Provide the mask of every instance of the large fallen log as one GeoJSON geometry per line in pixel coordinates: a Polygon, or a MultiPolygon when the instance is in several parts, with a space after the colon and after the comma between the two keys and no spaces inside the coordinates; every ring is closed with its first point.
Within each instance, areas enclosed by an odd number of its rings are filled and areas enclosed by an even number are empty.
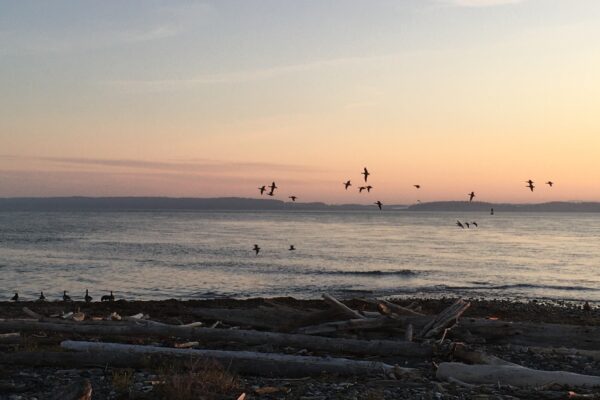
{"type": "Polygon", "coordinates": [[[433,318],[422,330],[419,336],[425,338],[429,338],[434,337],[446,329],[457,323],[460,316],[469,308],[470,304],[459,298],[455,303],[445,309],[433,318]]]}
{"type": "Polygon", "coordinates": [[[364,330],[384,328],[398,328],[408,326],[404,320],[395,319],[384,317],[375,318],[357,319],[331,322],[299,328],[296,332],[309,335],[315,335],[333,333],[340,331],[357,330],[364,330]]]}
{"type": "Polygon", "coordinates": [[[356,375],[360,376],[369,375],[399,376],[408,375],[419,375],[415,369],[399,367],[380,362],[362,361],[341,358],[301,356],[243,351],[198,350],[179,349],[151,346],[145,346],[108,343],[66,341],[61,343],[61,347],[67,350],[83,352],[82,358],[92,357],[96,354],[111,353],[116,353],[130,357],[134,363],[137,359],[153,355],[178,359],[209,359],[214,360],[238,372],[264,376],[316,376],[325,373],[344,375],[356,375]]]}
{"type": "Polygon", "coordinates": [[[449,381],[453,379],[470,384],[493,384],[508,385],[520,387],[537,387],[552,384],[575,386],[585,386],[589,387],[600,386],[600,377],[596,376],[583,375],[564,371],[546,371],[536,370],[520,366],[504,365],[468,365],[460,363],[440,363],[435,376],[440,380],[449,381]]]}
{"type": "Polygon", "coordinates": [[[329,305],[342,313],[350,318],[355,319],[362,319],[366,318],[366,317],[351,309],[342,303],[332,296],[328,294],[323,294],[322,296],[325,302],[329,304],[329,305]]]}
{"type": "Polygon", "coordinates": [[[430,346],[414,343],[383,340],[362,340],[333,338],[305,335],[231,329],[215,329],[199,327],[188,327],[173,325],[137,325],[129,323],[102,321],[61,323],[52,323],[18,320],[20,321],[0,321],[0,331],[23,332],[37,332],[41,331],[68,334],[81,334],[95,336],[112,336],[173,337],[204,342],[236,342],[248,345],[261,345],[266,344],[282,347],[292,347],[314,351],[323,351],[342,354],[393,356],[424,358],[431,356],[432,350],[430,346]]]}

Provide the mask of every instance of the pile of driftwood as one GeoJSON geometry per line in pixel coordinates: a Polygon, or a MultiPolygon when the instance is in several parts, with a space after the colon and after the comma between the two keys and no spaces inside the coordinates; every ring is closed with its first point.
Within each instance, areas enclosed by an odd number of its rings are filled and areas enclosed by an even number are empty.
{"type": "Polygon", "coordinates": [[[490,319],[461,317],[471,304],[460,298],[437,315],[424,315],[415,303],[405,307],[386,300],[362,300],[361,310],[353,309],[326,293],[323,297],[329,309],[299,309],[275,303],[253,309],[194,309],[189,312],[202,322],[174,325],[150,320],[148,315],[139,314],[123,318],[115,313],[101,317],[92,317],[80,312],[49,316],[41,315],[27,308],[23,309],[26,319],[0,320],[0,346],[13,346],[17,351],[0,351],[0,364],[33,366],[80,367],[102,366],[143,368],[164,360],[213,359],[242,374],[295,377],[326,374],[374,376],[396,379],[416,379],[426,375],[467,387],[483,384],[500,384],[518,387],[538,387],[552,384],[589,387],[600,386],[600,377],[560,371],[546,371],[530,369],[473,349],[473,345],[507,343],[528,347],[530,351],[581,354],[600,360],[600,328],[558,324],[516,323],[490,319]],[[61,351],[22,351],[24,341],[33,337],[42,342],[59,340],[61,351]],[[154,339],[154,344],[132,344],[134,338],[154,339]],[[416,367],[406,365],[433,365],[434,371],[416,367]]]}

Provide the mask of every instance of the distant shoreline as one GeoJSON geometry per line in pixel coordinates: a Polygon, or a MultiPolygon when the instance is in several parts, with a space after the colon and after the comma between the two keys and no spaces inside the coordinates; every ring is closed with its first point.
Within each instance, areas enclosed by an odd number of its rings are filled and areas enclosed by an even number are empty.
{"type": "MultiPolygon", "coordinates": [[[[13,211],[42,211],[46,212],[55,211],[291,211],[377,211],[373,205],[353,204],[328,204],[320,202],[286,202],[274,199],[260,199],[233,197],[211,198],[136,197],[14,197],[12,198],[0,198],[0,212],[13,211]]],[[[549,202],[533,204],[523,204],[453,201],[438,201],[409,205],[384,205],[384,211],[404,211],[413,212],[420,211],[439,212],[443,211],[460,212],[489,212],[493,208],[495,212],[585,212],[593,213],[600,212],[600,202],[549,202]]]]}

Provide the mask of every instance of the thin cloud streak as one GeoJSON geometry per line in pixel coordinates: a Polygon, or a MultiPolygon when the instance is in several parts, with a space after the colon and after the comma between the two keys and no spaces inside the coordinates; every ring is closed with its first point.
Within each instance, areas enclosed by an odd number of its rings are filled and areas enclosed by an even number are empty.
{"type": "Polygon", "coordinates": [[[456,6],[463,7],[485,7],[500,6],[505,5],[516,4],[524,2],[526,0],[443,0],[444,3],[456,6]]]}

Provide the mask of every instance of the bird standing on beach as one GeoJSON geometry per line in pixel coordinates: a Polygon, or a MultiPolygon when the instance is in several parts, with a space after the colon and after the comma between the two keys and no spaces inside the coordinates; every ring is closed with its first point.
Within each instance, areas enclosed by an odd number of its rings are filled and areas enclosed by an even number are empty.
{"type": "Polygon", "coordinates": [[[472,201],[475,196],[475,194],[473,190],[472,192],[468,194],[469,198],[469,202],[473,202],[472,201]]]}
{"type": "Polygon", "coordinates": [[[293,201],[291,202],[295,202],[297,198],[296,196],[289,196],[289,198],[293,201]]]}
{"type": "Polygon", "coordinates": [[[379,210],[382,210],[382,205],[383,205],[381,201],[380,202],[379,200],[374,203],[374,204],[378,206],[379,210]]]}
{"type": "Polygon", "coordinates": [[[17,302],[19,299],[18,291],[17,293],[16,291],[14,295],[11,299],[11,301],[13,301],[17,302]]]}
{"type": "Polygon", "coordinates": [[[71,298],[68,294],[67,296],[67,291],[63,291],[63,295],[62,298],[64,302],[70,302],[71,300],[71,298]]]}
{"type": "Polygon", "coordinates": [[[40,295],[38,299],[39,302],[42,302],[46,300],[46,298],[43,293],[43,290],[42,292],[41,290],[40,295]]]}
{"type": "Polygon", "coordinates": [[[552,188],[554,183],[555,182],[549,181],[545,183],[548,185],[552,188]]]}
{"type": "Polygon", "coordinates": [[[260,248],[257,244],[254,244],[253,250],[254,250],[256,255],[258,255],[261,249],[260,248]]]}
{"type": "Polygon", "coordinates": [[[351,186],[351,180],[349,180],[344,183],[342,184],[345,186],[345,190],[348,190],[348,187],[351,186]]]}
{"type": "Polygon", "coordinates": [[[362,173],[360,174],[364,175],[364,181],[367,182],[368,177],[370,174],[367,168],[365,166],[364,169],[362,173]]]}
{"type": "Polygon", "coordinates": [[[93,298],[89,295],[88,289],[86,289],[86,291],[84,299],[86,303],[87,303],[91,302],[93,298]]]}
{"type": "Polygon", "coordinates": [[[533,192],[535,187],[534,184],[534,183],[530,178],[529,180],[525,182],[529,184],[525,186],[530,189],[531,192],[533,192]]]}
{"type": "Polygon", "coordinates": [[[289,249],[287,250],[292,251],[296,250],[294,245],[290,245],[289,249]]]}
{"type": "Polygon", "coordinates": [[[114,301],[115,297],[114,299],[113,291],[110,291],[110,295],[105,295],[101,296],[101,302],[109,301],[110,302],[114,301]]]}
{"type": "Polygon", "coordinates": [[[457,226],[462,228],[463,229],[464,229],[464,225],[458,220],[457,219],[456,224],[457,226]]]}
{"type": "Polygon", "coordinates": [[[258,188],[258,191],[259,189],[261,195],[263,195],[266,190],[266,186],[264,185],[258,188]]]}
{"type": "Polygon", "coordinates": [[[495,209],[491,208],[490,213],[490,215],[494,215],[494,210],[495,209]]]}

